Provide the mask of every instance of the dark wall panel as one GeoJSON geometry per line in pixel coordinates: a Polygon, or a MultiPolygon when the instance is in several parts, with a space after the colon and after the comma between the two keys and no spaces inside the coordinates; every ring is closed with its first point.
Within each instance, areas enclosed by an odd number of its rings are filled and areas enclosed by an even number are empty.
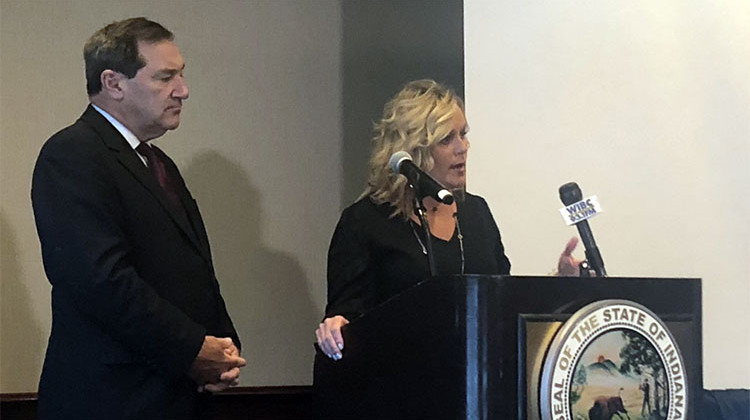
{"type": "Polygon", "coordinates": [[[462,96],[464,87],[463,0],[344,0],[342,4],[343,10],[343,49],[342,53],[343,83],[343,177],[342,201],[346,207],[362,192],[365,184],[373,123],[381,116],[384,103],[408,81],[423,78],[431,78],[451,86],[462,96]]]}

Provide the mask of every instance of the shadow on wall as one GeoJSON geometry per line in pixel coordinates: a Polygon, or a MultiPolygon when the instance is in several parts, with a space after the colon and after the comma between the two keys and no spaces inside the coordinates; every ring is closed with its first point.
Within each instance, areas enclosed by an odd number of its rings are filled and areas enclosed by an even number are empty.
{"type": "Polygon", "coordinates": [[[252,184],[244,170],[237,164],[212,151],[197,155],[182,171],[190,190],[198,202],[210,239],[214,261],[223,296],[242,341],[242,354],[249,364],[242,372],[241,386],[292,385],[300,384],[300,379],[310,375],[314,354],[312,345],[318,317],[307,286],[308,283],[300,263],[291,255],[264,246],[261,235],[263,219],[260,192],[252,184]]]}
{"type": "MultiPolygon", "coordinates": [[[[0,243],[0,388],[4,393],[13,392],[35,392],[41,368],[42,356],[46,349],[46,340],[40,327],[36,322],[31,309],[30,293],[23,282],[24,276],[18,261],[19,251],[16,242],[16,236],[4,212],[0,216],[0,234],[2,239],[0,243]],[[32,389],[28,389],[30,383],[34,384],[32,389]],[[36,377],[31,380],[29,376],[36,377]]],[[[46,279],[34,279],[42,282],[46,279]]]]}

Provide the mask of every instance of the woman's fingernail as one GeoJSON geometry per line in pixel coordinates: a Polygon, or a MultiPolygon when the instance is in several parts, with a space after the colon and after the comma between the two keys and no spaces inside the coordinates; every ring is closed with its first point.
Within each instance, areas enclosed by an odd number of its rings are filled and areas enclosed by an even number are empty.
{"type": "Polygon", "coordinates": [[[343,348],[343,343],[337,343],[337,346],[339,350],[342,350],[343,348]]]}

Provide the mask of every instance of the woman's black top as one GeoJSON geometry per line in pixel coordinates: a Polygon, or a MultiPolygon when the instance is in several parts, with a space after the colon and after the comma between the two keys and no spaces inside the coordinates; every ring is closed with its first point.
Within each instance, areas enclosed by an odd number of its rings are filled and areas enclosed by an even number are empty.
{"type": "MultiPolygon", "coordinates": [[[[427,244],[421,227],[413,222],[404,220],[403,216],[390,217],[395,208],[388,204],[375,205],[369,198],[363,198],[344,210],[332,238],[328,256],[328,304],[326,308],[326,317],[341,315],[350,320],[364,313],[410,286],[428,278],[430,274],[426,248],[427,244]]],[[[461,246],[458,235],[462,235],[465,274],[509,274],[510,263],[504,252],[499,230],[484,199],[466,192],[464,201],[457,203],[457,213],[458,227],[448,242],[433,236],[433,251],[435,255],[437,275],[461,274],[461,246]]]]}

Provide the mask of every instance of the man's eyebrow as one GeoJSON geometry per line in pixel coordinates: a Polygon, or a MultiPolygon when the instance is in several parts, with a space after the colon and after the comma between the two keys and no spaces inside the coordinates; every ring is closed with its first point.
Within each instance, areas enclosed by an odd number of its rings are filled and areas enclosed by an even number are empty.
{"type": "Polygon", "coordinates": [[[155,73],[159,74],[163,74],[174,75],[184,71],[185,67],[184,63],[179,69],[175,68],[162,68],[155,73]]]}

